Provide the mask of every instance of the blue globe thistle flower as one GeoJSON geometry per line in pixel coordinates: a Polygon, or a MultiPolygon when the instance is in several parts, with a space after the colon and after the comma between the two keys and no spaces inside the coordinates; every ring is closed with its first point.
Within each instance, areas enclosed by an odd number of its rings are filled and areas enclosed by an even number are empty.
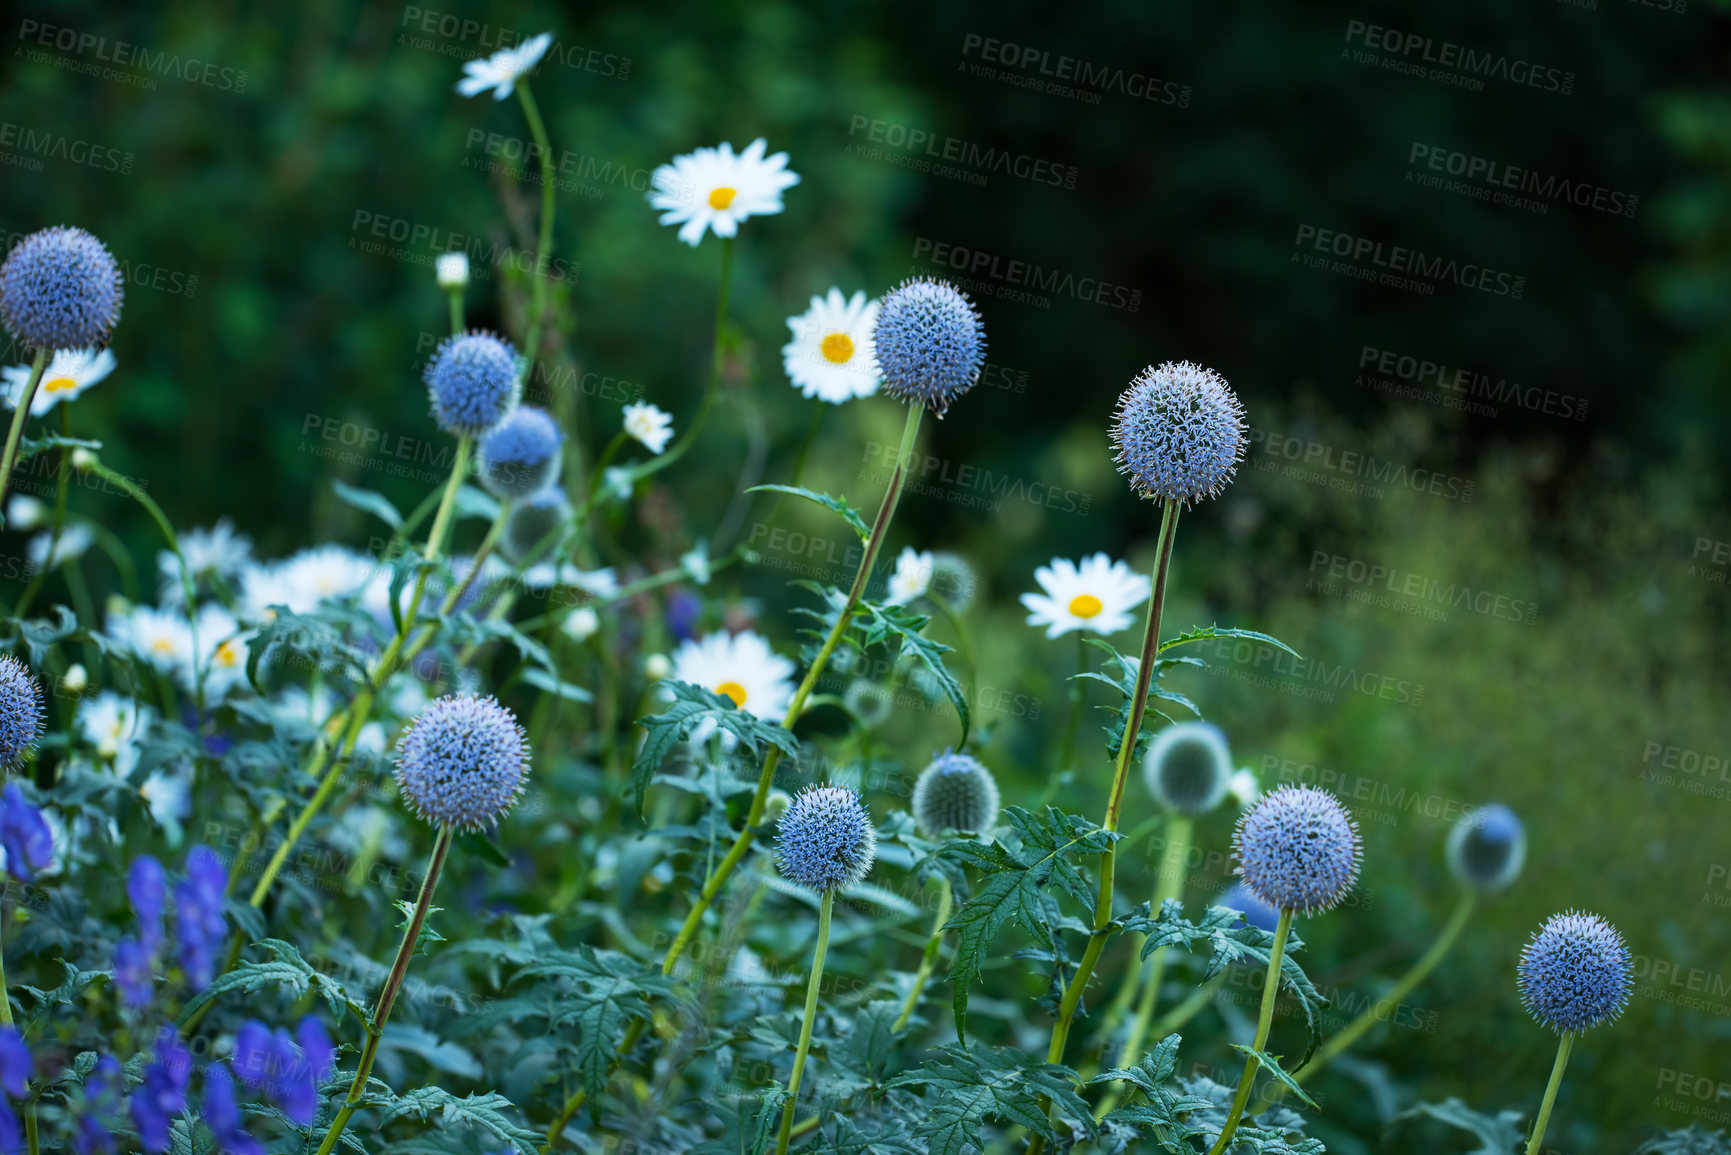
{"type": "Polygon", "coordinates": [[[1204,721],[1187,721],[1172,725],[1159,732],[1149,749],[1143,768],[1147,788],[1163,806],[1186,816],[1196,816],[1214,809],[1225,798],[1233,769],[1225,736],[1218,727],[1204,721]]]}
{"type": "Polygon", "coordinates": [[[885,392],[907,403],[922,402],[941,418],[949,405],[977,382],[985,360],[986,339],[983,321],[967,295],[947,282],[928,278],[910,278],[882,299],[874,334],[875,359],[885,392]]]}
{"type": "Polygon", "coordinates": [[[212,1133],[217,1151],[225,1155],[265,1155],[266,1148],[258,1139],[245,1130],[243,1118],[236,1096],[233,1078],[223,1066],[213,1063],[206,1070],[204,1091],[202,1099],[202,1119],[212,1133]]]}
{"type": "Polygon", "coordinates": [[[1135,490],[1147,497],[1174,501],[1186,508],[1205,497],[1216,497],[1231,480],[1248,444],[1243,408],[1225,380],[1212,371],[1188,362],[1170,362],[1145,369],[1120,396],[1111,433],[1117,451],[1114,459],[1135,490]]]}
{"type": "Polygon", "coordinates": [[[25,882],[34,881],[35,873],[51,865],[54,849],[51,829],[40,812],[25,799],[19,785],[12,783],[0,795],[0,845],[6,852],[6,868],[15,878],[25,882]]]}
{"type": "Polygon", "coordinates": [[[152,1155],[159,1155],[169,1149],[170,1127],[187,1107],[186,1091],[190,1083],[193,1066],[192,1056],[180,1042],[175,1028],[164,1028],[158,1036],[153,1061],[145,1067],[141,1084],[134,1091],[129,1104],[129,1112],[140,1137],[141,1146],[152,1155]]]}
{"type": "Polygon", "coordinates": [[[434,700],[407,728],[396,747],[398,785],[410,809],[426,822],[472,831],[491,826],[510,809],[522,791],[531,758],[525,735],[514,714],[491,697],[453,695],[434,700]]]}
{"type": "Polygon", "coordinates": [[[125,286],[117,261],[97,238],[80,228],[57,226],[25,236],[10,252],[0,270],[0,322],[23,345],[40,350],[72,350],[105,346],[121,312],[125,286]]]}
{"type": "Polygon", "coordinates": [[[857,791],[832,785],[810,786],[795,797],[777,824],[777,862],[783,876],[820,894],[855,884],[865,879],[875,858],[875,829],[857,791]]]}
{"type": "Polygon", "coordinates": [[[1557,1032],[1579,1032],[1618,1018],[1627,1004],[1632,986],[1631,953],[1618,931],[1603,918],[1586,912],[1568,911],[1551,916],[1524,947],[1516,973],[1522,1002],[1537,1022],[1557,1032]]]}
{"type": "Polygon", "coordinates": [[[1446,845],[1446,859],[1452,873],[1464,884],[1488,893],[1504,888],[1518,876],[1524,862],[1526,842],[1523,826],[1511,809],[1499,803],[1492,803],[1469,813],[1451,829],[1446,845]]]}
{"type": "Polygon", "coordinates": [[[456,436],[481,436],[498,424],[516,405],[519,389],[516,352],[510,343],[487,331],[470,331],[447,338],[436,351],[425,369],[424,378],[430,392],[435,420],[441,429],[456,436]]]}
{"type": "Polygon", "coordinates": [[[946,750],[929,764],[917,778],[912,792],[911,807],[918,829],[930,838],[949,829],[971,833],[983,833],[996,823],[1001,798],[994,777],[986,766],[971,756],[946,750]]]}
{"type": "Polygon", "coordinates": [[[228,932],[225,910],[226,870],[220,857],[209,846],[197,845],[189,852],[186,864],[187,877],[174,890],[179,959],[192,991],[202,991],[214,978],[215,953],[222,947],[228,932]]]}
{"type": "Polygon", "coordinates": [[[34,748],[43,731],[44,719],[42,690],[38,681],[23,663],[10,655],[0,655],[0,769],[15,767],[34,748]]]}
{"type": "Polygon", "coordinates": [[[550,487],[513,505],[507,518],[502,544],[508,556],[519,561],[525,558],[544,540],[571,517],[573,510],[563,492],[556,488],[550,487]]]}
{"type": "Polygon", "coordinates": [[[480,481],[488,491],[502,500],[527,497],[546,488],[559,472],[563,434],[555,420],[545,410],[530,406],[519,406],[500,421],[485,438],[481,448],[480,481]]]}
{"type": "Polygon", "coordinates": [[[1277,930],[1279,911],[1255,896],[1248,888],[1241,884],[1235,884],[1210,905],[1239,911],[1249,925],[1270,932],[1277,930]]]}
{"type": "Polygon", "coordinates": [[[1249,892],[1275,909],[1310,915],[1332,908],[1348,894],[1357,878],[1361,856],[1361,842],[1356,823],[1331,793],[1305,786],[1281,786],[1242,814],[1234,834],[1233,852],[1239,860],[1238,874],[1249,892]]]}

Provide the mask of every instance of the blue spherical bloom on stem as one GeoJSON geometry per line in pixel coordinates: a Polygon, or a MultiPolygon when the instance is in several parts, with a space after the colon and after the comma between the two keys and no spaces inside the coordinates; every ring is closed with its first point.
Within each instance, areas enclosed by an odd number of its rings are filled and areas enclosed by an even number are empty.
{"type": "Polygon", "coordinates": [[[33,881],[36,873],[50,865],[53,858],[53,843],[51,830],[41,813],[25,799],[19,785],[12,783],[0,795],[0,845],[6,853],[6,868],[15,878],[25,882],[33,881]]]}
{"type": "Polygon", "coordinates": [[[563,434],[555,420],[545,410],[530,406],[519,406],[495,426],[482,443],[480,458],[480,480],[487,490],[500,499],[523,498],[540,492],[554,480],[559,470],[563,434]]]}
{"type": "Polygon", "coordinates": [[[434,418],[442,430],[457,436],[481,436],[498,424],[516,406],[519,386],[517,355],[510,343],[488,332],[470,331],[447,338],[434,353],[423,375],[431,396],[434,418]]]}
{"type": "Polygon", "coordinates": [[[940,418],[949,405],[977,382],[985,361],[986,339],[983,321],[967,295],[945,281],[914,277],[883,297],[873,338],[876,365],[886,393],[907,403],[922,403],[940,418]]]}
{"type": "Polygon", "coordinates": [[[145,1150],[155,1155],[168,1151],[171,1125],[187,1107],[186,1095],[193,1069],[192,1056],[180,1042],[177,1031],[165,1027],[158,1037],[153,1061],[145,1067],[141,1085],[134,1090],[129,1105],[130,1114],[145,1150]]]}
{"type": "Polygon", "coordinates": [[[521,793],[528,772],[530,755],[525,733],[513,713],[491,697],[446,696],[433,702],[407,727],[396,748],[396,779],[405,801],[416,815],[431,824],[473,831],[492,826],[509,810],[521,793]]]}
{"type": "Polygon", "coordinates": [[[777,825],[777,862],[783,876],[820,894],[856,884],[865,878],[875,858],[875,829],[857,792],[848,788],[826,785],[809,787],[796,796],[777,825]]]}
{"type": "Polygon", "coordinates": [[[1616,1019],[1627,1005],[1632,985],[1631,954],[1619,932],[1603,918],[1586,912],[1568,911],[1547,919],[1523,950],[1516,973],[1522,1001],[1537,1022],[1560,1033],[1582,1031],[1616,1019]]]}
{"type": "Polygon", "coordinates": [[[33,748],[43,732],[44,718],[42,691],[38,681],[25,665],[10,655],[0,655],[0,768],[16,767],[33,748]]]}
{"type": "Polygon", "coordinates": [[[1512,810],[1499,803],[1492,803],[1469,813],[1450,830],[1446,846],[1446,858],[1451,871],[1462,883],[1477,890],[1491,892],[1508,886],[1518,875],[1524,862],[1526,840],[1522,824],[1512,810]]]}
{"type": "Polygon", "coordinates": [[[515,560],[523,560],[572,516],[573,510],[564,493],[556,487],[549,487],[513,505],[507,518],[503,538],[504,551],[515,560]]]}
{"type": "Polygon", "coordinates": [[[918,829],[927,836],[935,836],[947,830],[983,834],[997,821],[1001,797],[991,770],[970,755],[946,751],[928,765],[917,778],[912,792],[911,807],[918,829]]]}
{"type": "Polygon", "coordinates": [[[1170,362],[1146,368],[1120,396],[1111,432],[1118,468],[1129,478],[1133,488],[1146,497],[1174,501],[1186,508],[1206,497],[1217,497],[1231,480],[1248,444],[1243,408],[1225,380],[1212,371],[1188,362],[1170,362]]]}
{"type": "Polygon", "coordinates": [[[80,228],[57,226],[25,236],[10,252],[0,270],[0,321],[21,344],[37,350],[71,350],[105,346],[121,312],[125,284],[117,262],[98,238],[80,228]]]}
{"type": "Polygon", "coordinates": [[[1241,815],[1234,836],[1234,852],[1239,861],[1238,874],[1251,893],[1275,909],[1309,915],[1334,907],[1349,893],[1357,877],[1362,851],[1357,824],[1331,793],[1304,786],[1284,786],[1267,795],[1241,815]]]}
{"type": "Polygon", "coordinates": [[[1150,747],[1144,765],[1144,777],[1149,790],[1162,805],[1181,814],[1192,817],[1211,811],[1224,799],[1233,770],[1225,737],[1218,727],[1204,721],[1188,721],[1171,725],[1160,732],[1150,747]]]}

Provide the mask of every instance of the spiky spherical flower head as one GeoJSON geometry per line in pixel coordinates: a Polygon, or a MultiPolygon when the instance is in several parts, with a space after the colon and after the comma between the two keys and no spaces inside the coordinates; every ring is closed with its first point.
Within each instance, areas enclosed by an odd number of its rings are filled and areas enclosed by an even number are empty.
{"type": "Polygon", "coordinates": [[[993,775],[985,765],[969,755],[944,751],[919,774],[912,792],[911,806],[918,828],[929,837],[951,830],[977,834],[986,832],[996,823],[1001,799],[993,775]]]}
{"type": "Polygon", "coordinates": [[[70,350],[105,346],[120,315],[125,284],[117,262],[100,240],[80,228],[57,226],[28,235],[15,246],[0,267],[0,321],[21,344],[37,350],[70,350]]]}
{"type": "Polygon", "coordinates": [[[797,795],[777,823],[777,864],[784,877],[821,894],[855,884],[866,878],[875,857],[875,832],[869,815],[857,792],[849,788],[824,785],[808,787],[797,795]]]}
{"type": "Polygon", "coordinates": [[[1237,873],[1250,893],[1276,909],[1309,915],[1330,909],[1344,899],[1356,880],[1363,848],[1355,821],[1332,794],[1310,787],[1288,785],[1271,792],[1240,816],[1234,836],[1233,852],[1239,861],[1237,873]]]}
{"type": "Polygon", "coordinates": [[[42,689],[38,681],[25,665],[10,655],[0,656],[0,770],[15,767],[36,744],[43,732],[44,718],[42,689]]]}
{"type": "Polygon", "coordinates": [[[556,421],[543,409],[525,405],[517,408],[499,422],[486,436],[481,448],[480,479],[486,490],[501,499],[523,498],[538,493],[551,483],[559,471],[563,435],[556,421]]]}
{"type": "Polygon", "coordinates": [[[922,402],[940,418],[950,403],[976,384],[985,361],[986,340],[983,320],[966,294],[945,281],[928,278],[912,278],[883,297],[874,334],[875,356],[884,391],[907,403],[922,402]]]}
{"type": "Polygon", "coordinates": [[[1162,805],[1183,815],[1196,816],[1214,809],[1225,798],[1233,770],[1226,738],[1217,726],[1202,721],[1188,721],[1169,726],[1157,735],[1144,762],[1144,777],[1149,790],[1162,805]]]}
{"type": "Polygon", "coordinates": [[[426,367],[424,379],[429,389],[435,420],[441,429],[456,436],[478,436],[487,432],[502,420],[516,404],[518,395],[517,357],[512,344],[489,332],[477,330],[451,336],[440,345],[426,367]]]}
{"type": "Polygon", "coordinates": [[[1523,949],[1516,975],[1523,1004],[1539,1023],[1559,1033],[1582,1031],[1617,1018],[1626,1006],[1632,986],[1630,950],[1617,930],[1603,918],[1586,912],[1570,911],[1551,916],[1523,949]]]}
{"type": "Polygon", "coordinates": [[[1499,803],[1492,803],[1469,813],[1451,829],[1446,846],[1446,859],[1452,873],[1463,883],[1476,889],[1488,892],[1506,888],[1518,875],[1524,862],[1526,842],[1523,826],[1511,809],[1499,803]]]}
{"type": "Polygon", "coordinates": [[[435,699],[407,728],[396,746],[396,777],[401,792],[415,814],[431,824],[473,831],[492,826],[514,803],[522,791],[529,767],[530,754],[525,735],[514,714],[491,697],[456,695],[435,699]]]}
{"type": "Polygon", "coordinates": [[[1146,497],[1176,501],[1185,508],[1206,497],[1217,497],[1230,482],[1248,444],[1243,408],[1226,381],[1213,371],[1187,362],[1169,362],[1145,369],[1120,396],[1110,436],[1117,450],[1114,460],[1133,488],[1146,497]]]}
{"type": "Polygon", "coordinates": [[[550,487],[514,504],[508,516],[503,536],[503,543],[506,553],[515,560],[522,560],[567,521],[573,511],[564,493],[554,487],[550,487]]]}

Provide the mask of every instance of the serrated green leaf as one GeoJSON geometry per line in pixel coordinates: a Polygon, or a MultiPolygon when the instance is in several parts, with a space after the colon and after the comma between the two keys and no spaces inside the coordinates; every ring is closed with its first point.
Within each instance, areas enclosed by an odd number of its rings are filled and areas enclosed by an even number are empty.
{"type": "Polygon", "coordinates": [[[1232,1048],[1243,1052],[1252,1057],[1264,1069],[1272,1073],[1278,1081],[1287,1087],[1289,1091],[1296,1095],[1305,1103],[1313,1108],[1318,1106],[1302,1088],[1281,1066],[1278,1057],[1243,1044],[1231,1044],[1232,1048]]]}
{"type": "Polygon", "coordinates": [[[229,992],[250,993],[272,985],[284,985],[299,997],[311,989],[329,1005],[335,1015],[342,1016],[345,1010],[352,1011],[363,1023],[367,1021],[366,1010],[348,995],[342,983],[311,966],[292,944],[273,938],[255,944],[270,951],[274,957],[266,962],[243,961],[213,981],[211,985],[189,999],[183,1008],[179,1021],[183,1024],[209,1002],[229,992]]]}
{"type": "Polygon", "coordinates": [[[332,487],[338,498],[353,507],[379,518],[394,530],[400,529],[403,524],[402,516],[387,498],[374,491],[349,485],[339,480],[333,480],[332,487]]]}
{"type": "Polygon", "coordinates": [[[674,702],[661,713],[639,719],[637,723],[645,728],[646,736],[633,765],[632,781],[635,809],[642,818],[648,786],[654,775],[675,747],[699,725],[708,721],[735,737],[754,755],[761,752],[765,744],[774,745],[790,756],[798,755],[798,741],[790,731],[737,707],[732,700],[701,686],[669,680],[660,684],[673,696],[674,702]]]}
{"type": "Polygon", "coordinates": [[[752,487],[746,492],[776,492],[799,497],[817,504],[842,517],[863,542],[870,538],[870,530],[863,517],[848,504],[845,499],[799,487],[775,484],[765,484],[752,487]]]}
{"type": "Polygon", "coordinates": [[[1297,658],[1303,658],[1296,650],[1270,635],[1256,631],[1212,626],[1202,627],[1183,633],[1160,644],[1157,652],[1161,654],[1179,646],[1201,641],[1223,638],[1237,638],[1255,641],[1277,648],[1297,658]]]}
{"type": "MultiPolygon", "coordinates": [[[[1395,1123],[1416,1118],[1427,1117],[1471,1134],[1481,1141],[1482,1145],[1474,1150],[1470,1155],[1518,1155],[1526,1140],[1520,1112],[1505,1110],[1494,1116],[1474,1110],[1460,1099],[1451,1096],[1442,1103],[1420,1103],[1396,1117],[1395,1123]]],[[[1669,1149],[1645,1145],[1636,1153],[1665,1151],[1669,1153],[1683,1150],[1694,1152],[1695,1148],[1669,1149]]],[[[1700,1148],[1701,1155],[1705,1155],[1707,1148],[1700,1148]]]]}
{"type": "Polygon", "coordinates": [[[921,1066],[896,1076],[886,1085],[891,1088],[918,1086],[926,1088],[925,1113],[913,1122],[913,1134],[925,1140],[932,1155],[959,1155],[970,1148],[984,1147],[983,1122],[989,1118],[1024,1127],[1051,1140],[1056,1134],[1048,1116],[1047,1103],[1085,1134],[1094,1133],[1092,1114],[1077,1092],[1078,1078],[1073,1070],[1060,1065],[1028,1062],[1021,1052],[1005,1047],[977,1047],[972,1050],[946,1044],[921,1066]]]}
{"type": "Polygon", "coordinates": [[[556,674],[540,668],[531,667],[523,670],[522,679],[525,683],[569,701],[587,703],[593,700],[592,693],[581,687],[565,681],[556,674]]]}
{"type": "MultiPolygon", "coordinates": [[[[468,1127],[482,1132],[499,1142],[507,1143],[522,1155],[535,1155],[543,1138],[541,1133],[523,1126],[512,1117],[520,1114],[510,1100],[495,1092],[469,1095],[460,1099],[438,1086],[424,1086],[379,1104],[382,1108],[381,1125],[408,1116],[428,1123],[437,1115],[439,1128],[468,1127]]],[[[492,1143],[481,1145],[480,1149],[492,1148],[492,1143]]]]}

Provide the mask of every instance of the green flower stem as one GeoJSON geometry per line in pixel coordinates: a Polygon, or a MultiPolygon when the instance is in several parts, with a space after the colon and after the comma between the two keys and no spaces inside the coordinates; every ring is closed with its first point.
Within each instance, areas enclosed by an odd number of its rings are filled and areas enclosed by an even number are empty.
{"type": "Polygon", "coordinates": [[[1078,629],[1075,633],[1076,643],[1076,676],[1071,679],[1068,687],[1069,713],[1056,761],[1048,778],[1042,801],[1048,802],[1057,795],[1064,774],[1074,772],[1076,747],[1086,694],[1086,680],[1080,677],[1089,668],[1085,632],[1078,629]]]}
{"type": "MultiPolygon", "coordinates": [[[[835,623],[797,690],[782,723],[791,731],[834,652],[866,588],[904,486],[924,407],[918,403],[910,406],[894,470],[867,540],[852,587],[835,623]]],[[[744,825],[732,847],[707,880],[695,904],[667,952],[662,965],[663,974],[671,974],[701,924],[702,917],[750,849],[763,816],[780,756],[780,748],[770,745],[744,825]]],[[[586,1099],[586,1092],[580,1088],[569,1097],[549,1131],[542,1151],[549,1151],[586,1099]]],[[[614,1065],[631,1050],[641,1036],[644,1020],[634,1020],[617,1050],[614,1065]]]]}
{"type": "Polygon", "coordinates": [[[940,893],[939,902],[930,937],[924,950],[922,960],[899,1016],[892,1026],[892,1033],[898,1032],[906,1026],[919,1001],[923,988],[933,971],[939,954],[945,926],[949,918],[952,907],[952,888],[948,879],[940,876],[940,893]]]}
{"type": "Polygon", "coordinates": [[[580,508],[577,516],[573,519],[576,524],[581,525],[586,521],[588,512],[598,501],[606,468],[631,436],[622,429],[611,440],[598,456],[592,473],[587,495],[580,508]]]}
{"type": "Polygon", "coordinates": [[[808,982],[800,1035],[788,1087],[788,1096],[784,1108],[777,1141],[776,1155],[787,1155],[804,1067],[809,1052],[830,934],[832,910],[835,892],[833,888],[824,891],[822,896],[814,958],[808,982]]]}
{"type": "MultiPolygon", "coordinates": [[[[21,436],[49,357],[49,349],[38,349],[33,361],[30,374],[23,390],[9,429],[3,452],[0,456],[0,511],[4,506],[4,499],[14,465],[21,436]]],[[[0,515],[0,525],[5,521],[0,515]]]]}
{"type": "MultiPolygon", "coordinates": [[[[11,615],[18,618],[24,617],[31,602],[51,569],[63,532],[68,507],[71,448],[63,446],[57,480],[55,505],[48,549],[42,567],[33,574],[11,615]]],[[[70,439],[70,405],[61,405],[61,431],[63,437],[70,439]]]]}
{"type": "Polygon", "coordinates": [[[318,1150],[318,1155],[329,1155],[340,1139],[350,1119],[362,1103],[384,1029],[403,984],[421,932],[429,912],[432,897],[453,839],[453,828],[447,825],[439,829],[414,911],[406,927],[392,968],[380,994],[367,1028],[367,1039],[349,1092],[318,1150]]]}
{"type": "MultiPolygon", "coordinates": [[[[1188,857],[1193,835],[1193,820],[1187,816],[1173,812],[1168,823],[1166,838],[1150,908],[1156,917],[1167,899],[1181,899],[1183,890],[1188,857]]],[[[1158,998],[1169,950],[1163,947],[1156,950],[1141,964],[1140,993],[1134,1019],[1115,1066],[1124,1069],[1139,1061],[1158,998]]],[[[1115,1089],[1105,1097],[1095,1115],[1101,1118],[1116,1105],[1120,1092],[1115,1089]]],[[[1137,989],[1135,978],[1121,986],[1121,991],[1137,989]]],[[[1140,951],[1140,942],[1134,950],[1140,951]]]]}
{"type": "Polygon", "coordinates": [[[450,289],[448,295],[450,316],[453,337],[464,332],[465,321],[463,293],[461,289],[450,289]]]}
{"type": "Polygon", "coordinates": [[[440,558],[446,531],[451,521],[457,493],[467,472],[471,438],[464,436],[459,438],[452,471],[426,543],[425,564],[418,576],[407,612],[395,637],[381,657],[371,677],[347,709],[344,721],[333,718],[325,733],[334,733],[347,726],[341,744],[333,749],[322,733],[309,764],[308,776],[324,775],[317,790],[297,817],[265,869],[248,902],[256,908],[261,907],[275,879],[302,835],[339,785],[341,767],[350,754],[370,713],[376,696],[399,666],[407,635],[416,619],[432,564],[440,558]]]}
{"type": "Polygon", "coordinates": [[[1563,1032],[1560,1038],[1556,1057],[1539,1113],[1535,1121],[1532,1133],[1525,1149],[1525,1155],[1539,1155],[1542,1143],[1572,1048],[1574,1037],[1573,1032],[1563,1032]]]}
{"type": "Polygon", "coordinates": [[[531,295],[531,311],[524,351],[525,360],[524,381],[530,378],[537,357],[546,309],[548,268],[550,264],[554,215],[554,184],[550,143],[540,113],[526,82],[519,82],[516,87],[533,138],[539,150],[542,185],[542,198],[534,282],[531,295]]]}
{"type": "Polygon", "coordinates": [[[718,394],[724,358],[724,334],[729,305],[733,258],[733,238],[723,238],[721,242],[721,267],[716,308],[711,368],[707,384],[696,415],[686,429],[664,453],[632,470],[634,479],[642,479],[669,467],[687,452],[703,426],[718,394]]]}
{"type": "MultiPolygon", "coordinates": [[[[1386,995],[1369,1005],[1346,1027],[1321,1046],[1310,1063],[1293,1076],[1300,1084],[1319,1071],[1333,1058],[1346,1051],[1378,1020],[1379,1009],[1398,1006],[1435,968],[1447,954],[1469,920],[1476,906],[1476,894],[1471,888],[1463,888],[1462,896],[1446,925],[1422,957],[1409,969],[1386,995]]],[[[1276,1084],[1278,1091],[1272,1101],[1278,1101],[1284,1085],[1276,1084]]]]}
{"type": "MultiPolygon", "coordinates": [[[[1278,997],[1284,952],[1293,916],[1291,911],[1282,909],[1278,919],[1262,996],[1258,1028],[1253,1045],[1254,1050],[1261,1052],[1265,1050],[1278,997]]],[[[1208,1155],[1221,1155],[1228,1150],[1245,1110],[1260,1063],[1255,1057],[1247,1055],[1244,1068],[1232,1107],[1221,1134],[1208,1155]]]]}
{"type": "MultiPolygon", "coordinates": [[[[909,409],[895,468],[869,534],[851,590],[839,611],[835,623],[796,691],[781,725],[791,731],[838,645],[864,593],[903,489],[923,412],[923,404],[915,403],[909,409]]],[[[704,914],[750,847],[762,818],[781,750],[772,744],[768,750],[743,828],[730,851],[705,884],[698,899],[663,960],[663,974],[670,974],[696,931],[704,914]]]]}
{"type": "MultiPolygon", "coordinates": [[[[1124,731],[1102,829],[1112,834],[1117,831],[1130,764],[1134,761],[1137,739],[1158,660],[1159,631],[1178,516],[1178,505],[1169,499],[1164,502],[1157,555],[1153,571],[1151,597],[1133,694],[1126,706],[1124,731]]],[[[1116,840],[1102,854],[1093,930],[1082,958],[1063,995],[1048,1052],[1047,1063],[1061,1064],[1069,1034],[1085,990],[1111,931],[1116,859],[1116,840]]],[[[1044,1147],[1044,1136],[1034,1134],[1027,1155],[1037,1155],[1044,1147]]]]}

